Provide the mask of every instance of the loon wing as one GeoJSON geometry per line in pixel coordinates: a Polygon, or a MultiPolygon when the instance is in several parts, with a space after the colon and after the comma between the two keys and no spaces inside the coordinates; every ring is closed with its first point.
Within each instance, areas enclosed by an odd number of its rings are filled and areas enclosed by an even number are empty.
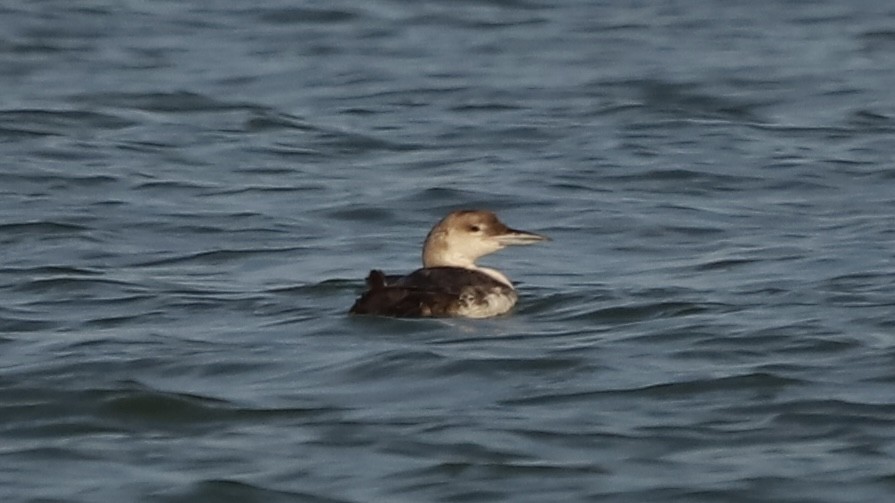
{"type": "Polygon", "coordinates": [[[512,289],[481,272],[461,268],[445,267],[419,269],[404,277],[387,276],[380,270],[372,270],[367,278],[368,290],[357,300],[350,310],[350,314],[366,314],[399,317],[443,317],[456,315],[477,298],[484,299],[489,292],[508,290],[512,293],[512,289]]]}

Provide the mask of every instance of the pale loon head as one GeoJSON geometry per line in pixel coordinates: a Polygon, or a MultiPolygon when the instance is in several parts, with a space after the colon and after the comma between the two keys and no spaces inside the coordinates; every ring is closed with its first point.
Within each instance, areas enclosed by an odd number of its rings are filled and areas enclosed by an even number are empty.
{"type": "Polygon", "coordinates": [[[509,245],[523,245],[532,244],[549,239],[544,236],[529,232],[512,229],[503,224],[493,212],[480,210],[465,210],[452,212],[435,225],[426,238],[423,251],[423,266],[427,268],[434,267],[458,267],[481,270],[510,285],[506,277],[496,271],[477,267],[475,261],[482,256],[495,252],[509,245]]]}

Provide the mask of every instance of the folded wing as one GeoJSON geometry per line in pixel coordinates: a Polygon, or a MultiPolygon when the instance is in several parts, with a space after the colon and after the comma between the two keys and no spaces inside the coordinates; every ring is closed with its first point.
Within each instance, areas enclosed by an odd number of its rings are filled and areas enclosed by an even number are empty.
{"type": "Polygon", "coordinates": [[[515,292],[508,286],[478,271],[452,267],[437,267],[420,269],[404,277],[387,276],[380,270],[372,270],[366,280],[368,289],[355,303],[349,312],[353,314],[366,314],[399,317],[442,317],[463,315],[471,310],[480,309],[482,303],[493,302],[494,296],[511,296],[515,302],[515,292]]]}

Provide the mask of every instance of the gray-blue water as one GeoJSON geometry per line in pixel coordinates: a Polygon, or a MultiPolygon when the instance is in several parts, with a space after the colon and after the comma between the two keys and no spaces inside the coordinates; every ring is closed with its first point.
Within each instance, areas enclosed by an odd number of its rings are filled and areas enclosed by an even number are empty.
{"type": "Polygon", "coordinates": [[[212,2],[195,1],[12,0],[0,7],[0,497],[5,502],[282,502],[573,502],[888,502],[895,489],[895,5],[885,0],[607,2],[526,0],[412,1],[387,0],[212,2]],[[519,282],[520,302],[512,315],[484,321],[356,318],[345,315],[373,266],[398,274],[418,267],[421,240],[439,217],[456,208],[492,208],[510,225],[551,236],[547,245],[503,251],[484,260],[519,282]]]}

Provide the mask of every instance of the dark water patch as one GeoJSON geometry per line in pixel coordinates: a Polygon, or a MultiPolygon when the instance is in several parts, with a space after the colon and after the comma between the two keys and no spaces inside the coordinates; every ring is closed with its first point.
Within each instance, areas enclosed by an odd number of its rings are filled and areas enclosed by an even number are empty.
{"type": "Polygon", "coordinates": [[[53,266],[21,267],[0,267],[0,274],[25,275],[31,276],[42,275],[65,275],[88,276],[100,276],[106,273],[102,270],[89,268],[58,265],[53,266]]]}
{"type": "Polygon", "coordinates": [[[693,341],[694,347],[678,354],[694,356],[700,352],[707,351],[720,357],[725,354],[760,354],[767,350],[777,354],[821,355],[842,354],[862,347],[860,340],[839,338],[822,334],[827,331],[819,323],[810,321],[796,323],[760,330],[741,337],[725,337],[717,335],[706,337],[693,341]]]}
{"type": "Polygon", "coordinates": [[[604,82],[599,83],[599,88],[636,99],[639,105],[647,112],[655,112],[683,118],[713,118],[729,120],[741,123],[760,123],[765,122],[758,113],[759,108],[768,105],[763,102],[750,102],[719,94],[710,93],[701,89],[700,84],[691,82],[684,83],[651,79],[637,79],[610,83],[604,82]]]}
{"type": "Polygon", "coordinates": [[[25,58],[36,56],[52,56],[70,51],[76,52],[78,49],[72,47],[68,44],[53,43],[45,40],[38,40],[18,41],[12,42],[4,40],[0,41],[0,53],[8,54],[14,56],[23,56],[25,58]]]}
{"type": "Polygon", "coordinates": [[[0,331],[9,333],[34,332],[41,332],[50,330],[58,326],[58,322],[38,319],[4,315],[0,317],[0,331]]]}
{"type": "Polygon", "coordinates": [[[871,30],[867,30],[857,35],[856,38],[861,47],[861,52],[868,57],[883,58],[883,61],[891,61],[892,54],[895,49],[895,30],[887,29],[875,29],[871,30]]]}
{"type": "MultiPolygon", "coordinates": [[[[81,328],[92,329],[90,328],[109,329],[119,327],[126,327],[136,323],[145,322],[153,318],[163,315],[163,311],[157,310],[153,310],[145,311],[141,311],[126,315],[114,316],[101,316],[92,318],[81,324],[81,328]]],[[[119,301],[119,299],[114,300],[119,301]]]]}
{"type": "MultiPolygon", "coordinates": [[[[477,32],[482,31],[504,29],[510,31],[527,27],[531,28],[548,22],[546,18],[532,14],[544,6],[527,2],[491,2],[486,8],[460,9],[443,9],[435,11],[431,10],[411,17],[407,21],[419,26],[450,27],[477,32]]],[[[492,54],[499,51],[496,44],[487,44],[488,51],[478,48],[477,53],[492,54]]]]}
{"type": "Polygon", "coordinates": [[[299,294],[322,295],[342,294],[347,291],[359,293],[364,287],[363,281],[354,279],[331,279],[320,282],[309,284],[273,288],[266,291],[270,293],[283,294],[299,294]]]}
{"type": "Polygon", "coordinates": [[[848,435],[857,428],[869,433],[875,429],[883,431],[890,426],[895,418],[895,406],[888,403],[863,403],[852,401],[829,399],[793,399],[774,403],[752,403],[725,408],[725,413],[734,416],[748,414],[754,417],[767,417],[770,422],[768,426],[780,430],[780,435],[787,433],[794,436],[798,431],[798,436],[802,439],[840,437],[848,435]]]}
{"type": "Polygon", "coordinates": [[[115,201],[90,200],[94,198],[100,199],[118,188],[118,178],[102,175],[83,177],[48,173],[32,176],[13,174],[6,175],[0,174],[0,196],[5,196],[8,204],[33,204],[41,199],[58,200],[61,193],[80,198],[77,209],[67,213],[58,211],[42,213],[18,212],[17,215],[29,215],[33,218],[27,222],[15,222],[16,218],[9,218],[6,224],[25,223],[35,223],[45,219],[51,222],[76,225],[88,219],[92,212],[87,208],[94,207],[98,208],[105,204],[115,205],[115,201]]]}
{"type": "Polygon", "coordinates": [[[216,196],[229,196],[247,194],[259,194],[257,195],[284,193],[292,193],[314,191],[321,191],[323,186],[307,187],[285,186],[273,186],[251,185],[233,189],[208,192],[202,195],[211,197],[216,196]]]}
{"type": "Polygon", "coordinates": [[[355,21],[359,18],[357,13],[346,10],[299,7],[289,7],[287,8],[269,8],[254,12],[258,19],[266,23],[281,25],[305,24],[314,25],[321,25],[340,24],[355,21]]]}
{"type": "Polygon", "coordinates": [[[646,444],[652,443],[653,439],[646,438],[630,434],[617,432],[598,426],[583,427],[579,429],[569,429],[560,424],[554,425],[540,425],[524,429],[509,427],[504,431],[522,441],[557,447],[598,449],[607,445],[630,446],[641,443],[646,444]]]}
{"type": "Polygon", "coordinates": [[[327,158],[327,152],[325,148],[318,148],[304,147],[266,146],[262,148],[249,148],[248,150],[257,154],[267,156],[271,156],[287,160],[298,159],[312,160],[313,159],[323,159],[327,158]]]}
{"type": "Polygon", "coordinates": [[[348,107],[341,109],[341,113],[348,115],[351,115],[363,117],[372,116],[377,114],[378,110],[374,108],[348,107]]]}
{"type": "Polygon", "coordinates": [[[277,113],[270,111],[255,111],[250,119],[246,120],[244,128],[245,132],[255,133],[268,132],[280,130],[314,131],[321,131],[319,127],[312,125],[297,117],[282,113],[277,113]]]}
{"type": "Polygon", "coordinates": [[[868,110],[858,110],[849,114],[847,121],[848,125],[855,128],[856,132],[863,134],[872,133],[889,133],[895,130],[895,119],[891,116],[879,112],[868,110]]]}
{"type": "Polygon", "coordinates": [[[675,235],[704,238],[710,236],[719,236],[728,234],[730,230],[726,228],[722,227],[702,225],[703,226],[689,226],[672,225],[663,227],[663,231],[668,234],[675,235]]]}
{"type": "Polygon", "coordinates": [[[443,100],[448,97],[461,94],[468,89],[464,86],[446,85],[435,85],[437,86],[415,87],[409,89],[405,86],[383,88],[378,86],[372,90],[365,90],[360,94],[342,95],[339,99],[350,102],[381,102],[408,107],[422,107],[437,100],[443,100]]]}
{"type": "MultiPolygon", "coordinates": [[[[154,140],[123,140],[116,142],[109,147],[128,153],[153,154],[161,156],[162,159],[161,164],[167,164],[174,163],[187,166],[206,166],[206,163],[201,160],[201,157],[192,158],[188,158],[177,153],[179,148],[184,148],[183,142],[192,139],[192,136],[159,136],[154,140]]],[[[151,177],[151,175],[145,174],[139,178],[132,178],[135,180],[151,177]]]]}
{"type": "Polygon", "coordinates": [[[255,257],[275,255],[286,253],[289,254],[307,249],[303,247],[282,247],[279,248],[224,249],[189,253],[153,260],[138,263],[134,266],[141,267],[151,267],[197,263],[210,265],[221,264],[225,264],[233,262],[242,262],[248,258],[255,257]]]}
{"type": "Polygon", "coordinates": [[[249,313],[260,314],[256,311],[267,303],[264,297],[235,294],[206,292],[198,294],[194,293],[172,292],[164,306],[170,309],[181,310],[188,315],[193,316],[199,314],[211,314],[220,313],[224,315],[231,313],[249,313]]]}
{"type": "MultiPolygon", "coordinates": [[[[794,179],[774,180],[767,180],[764,185],[764,188],[782,193],[797,193],[803,195],[812,192],[823,192],[828,193],[836,189],[831,182],[819,180],[811,180],[806,176],[794,179]]],[[[765,167],[771,169],[789,169],[801,166],[801,161],[792,162],[784,160],[774,160],[765,167]]],[[[785,208],[791,208],[804,210],[808,210],[814,207],[812,203],[796,201],[780,202],[778,207],[785,208]]]]}
{"type": "Polygon", "coordinates": [[[84,233],[94,230],[92,228],[82,225],[71,223],[52,221],[32,221],[30,222],[4,223],[0,225],[0,235],[3,235],[2,241],[8,243],[17,241],[20,237],[48,237],[71,236],[82,237],[84,233]]]}
{"type": "Polygon", "coordinates": [[[373,316],[358,316],[346,315],[350,302],[340,311],[340,316],[347,318],[349,325],[354,327],[368,337],[386,337],[390,338],[399,337],[422,337],[427,334],[438,333],[447,326],[455,326],[454,320],[446,319],[418,319],[408,318],[404,319],[373,316]]]}
{"type": "MultiPolygon", "coordinates": [[[[519,211],[520,200],[513,195],[500,190],[498,185],[492,185],[488,183],[483,183],[464,190],[441,186],[418,190],[414,186],[395,194],[391,200],[392,205],[406,209],[403,211],[415,210],[427,215],[429,219],[422,227],[422,237],[436,221],[441,219],[449,212],[462,209],[484,209],[497,212],[504,210],[512,210],[519,211]]],[[[526,200],[526,207],[533,208],[527,211],[532,213],[537,206],[536,201],[526,200]]],[[[522,227],[522,223],[510,221],[508,225],[522,227]]],[[[477,168],[471,167],[473,174],[477,168]]]]}
{"type": "Polygon", "coordinates": [[[103,153],[90,144],[76,141],[62,145],[54,145],[50,147],[44,147],[36,148],[32,151],[36,157],[44,160],[53,162],[93,164],[104,157],[103,153]]]}
{"type": "Polygon", "coordinates": [[[380,207],[360,207],[353,203],[350,208],[339,208],[327,209],[319,213],[323,216],[335,220],[348,222],[373,223],[394,221],[396,213],[394,210],[385,209],[380,207]]]}
{"type": "Polygon", "coordinates": [[[895,488],[895,471],[888,474],[878,477],[874,478],[873,481],[883,484],[891,488],[895,488]]]}
{"type": "Polygon", "coordinates": [[[671,302],[643,303],[637,303],[628,305],[591,309],[567,318],[567,320],[583,321],[584,320],[607,323],[628,323],[659,318],[685,317],[709,311],[711,307],[698,303],[669,301],[671,302]]]}
{"type": "Polygon", "coordinates": [[[890,42],[895,44],[895,30],[880,29],[882,30],[869,30],[862,33],[859,35],[863,38],[870,39],[876,39],[890,42]]]}
{"type": "MultiPolygon", "coordinates": [[[[288,167],[284,166],[280,167],[276,166],[249,166],[247,167],[238,167],[233,169],[233,173],[266,176],[288,176],[296,173],[297,169],[293,167],[288,167]]],[[[296,187],[295,190],[306,190],[313,186],[303,186],[301,187],[296,187]]],[[[313,188],[317,189],[324,188],[324,185],[314,185],[313,188]]]]}
{"type": "Polygon", "coordinates": [[[369,134],[345,131],[320,131],[315,138],[315,144],[319,145],[340,154],[357,154],[381,151],[388,152],[400,152],[417,150],[419,146],[412,143],[392,141],[369,134]]]}
{"type": "Polygon", "coordinates": [[[788,138],[802,138],[810,142],[815,142],[819,140],[844,139],[852,138],[854,134],[853,128],[843,127],[825,124],[826,125],[805,125],[789,124],[767,123],[749,123],[748,127],[760,131],[775,133],[788,138]]]}
{"type": "Polygon", "coordinates": [[[14,433],[14,438],[38,438],[57,435],[87,435],[100,432],[117,431],[117,427],[96,420],[91,410],[95,403],[80,390],[74,392],[43,388],[43,377],[39,375],[26,385],[5,386],[0,393],[2,400],[0,410],[7,424],[2,430],[14,433]],[[81,400],[72,400],[73,395],[80,395],[81,400]]]}
{"type": "Polygon", "coordinates": [[[880,270],[876,271],[866,271],[856,272],[834,276],[820,282],[819,286],[821,290],[833,293],[844,293],[853,294],[878,292],[895,277],[895,271],[885,270],[880,270]]]}
{"type": "Polygon", "coordinates": [[[130,391],[113,391],[101,400],[99,413],[104,420],[110,420],[116,422],[147,422],[156,424],[187,423],[205,422],[218,419],[220,411],[229,411],[233,407],[225,401],[183,393],[169,393],[150,390],[141,391],[137,390],[130,391]]]}
{"type": "Polygon", "coordinates": [[[697,395],[706,393],[729,392],[754,392],[758,391],[765,392],[771,390],[780,390],[784,388],[797,385],[803,382],[797,379],[788,378],[765,372],[754,372],[745,374],[716,378],[701,379],[679,382],[658,384],[637,389],[627,390],[608,391],[607,393],[618,394],[632,394],[672,399],[683,396],[697,395]]]}
{"type": "Polygon", "coordinates": [[[164,231],[175,235],[187,236],[192,235],[196,236],[209,235],[214,235],[226,229],[231,236],[245,236],[247,240],[254,238],[260,235],[281,235],[288,234],[290,231],[286,229],[262,227],[231,229],[231,227],[222,221],[226,220],[226,216],[221,216],[222,222],[217,224],[213,224],[211,218],[206,225],[184,223],[180,224],[158,223],[152,223],[153,227],[157,226],[164,229],[164,231]]]}
{"type": "Polygon", "coordinates": [[[236,110],[245,110],[251,112],[263,111],[263,108],[257,105],[243,102],[230,102],[216,99],[201,93],[186,91],[175,91],[173,92],[159,92],[141,93],[119,92],[93,93],[77,95],[70,98],[76,102],[81,102],[96,106],[141,110],[146,112],[169,113],[225,112],[236,110]]]}
{"type": "Polygon", "coordinates": [[[455,105],[449,108],[449,110],[457,112],[490,112],[488,113],[499,112],[514,111],[521,110],[521,107],[510,102],[500,102],[492,101],[490,102],[466,103],[455,105]]]}
{"type": "MultiPolygon", "coordinates": [[[[473,490],[460,490],[450,491],[446,494],[441,490],[442,484],[434,480],[434,475],[433,480],[427,483],[420,483],[405,487],[395,493],[400,494],[420,494],[416,497],[423,497],[430,490],[434,492],[433,501],[442,501],[448,503],[459,502],[469,502],[469,503],[498,501],[506,495],[499,491],[483,489],[473,490]]],[[[449,476],[454,476],[458,474],[454,470],[450,470],[444,475],[449,476]]]]}
{"type": "Polygon", "coordinates": [[[585,315],[593,311],[591,306],[618,300],[609,292],[594,293],[584,296],[580,292],[564,293],[545,291],[523,296],[516,308],[517,312],[528,315],[541,316],[550,319],[564,319],[568,316],[585,315]]]}
{"type": "Polygon", "coordinates": [[[563,392],[531,395],[526,397],[503,400],[506,405],[533,406],[560,404],[568,404],[600,397],[618,397],[633,396],[672,400],[679,400],[699,395],[732,392],[748,392],[776,390],[801,384],[802,381],[761,372],[716,378],[699,379],[679,382],[661,383],[642,387],[573,392],[563,392]]]}
{"type": "MultiPolygon", "coordinates": [[[[99,421],[105,424],[109,423],[130,428],[136,427],[140,424],[160,428],[174,428],[181,427],[193,429],[206,427],[210,424],[216,424],[222,427],[250,424],[270,424],[274,422],[299,423],[318,422],[324,423],[345,412],[341,408],[315,404],[302,405],[294,403],[284,407],[247,407],[234,402],[192,393],[162,391],[132,382],[123,382],[114,388],[103,390],[88,391],[81,399],[99,421]]],[[[252,368],[235,362],[229,367],[219,365],[213,369],[207,368],[197,369],[196,376],[228,376],[234,371],[242,373],[252,368]]]]}
{"type": "Polygon", "coordinates": [[[114,130],[127,128],[137,123],[112,114],[77,110],[59,110],[25,109],[8,110],[0,110],[0,125],[13,126],[26,126],[31,131],[39,130],[43,134],[67,135],[69,131],[76,130],[84,131],[101,130],[114,130]]]}
{"type": "Polygon", "coordinates": [[[152,495],[150,501],[169,503],[192,503],[200,501],[211,501],[223,503],[334,503],[353,503],[353,500],[339,499],[307,492],[299,492],[279,490],[230,479],[205,479],[192,484],[186,489],[182,491],[167,490],[158,492],[152,495]]]}
{"type": "Polygon", "coordinates": [[[570,174],[568,175],[560,175],[555,179],[556,181],[550,182],[550,188],[565,194],[571,193],[584,196],[590,198],[593,194],[603,192],[611,192],[604,187],[600,187],[599,184],[588,176],[584,176],[580,174],[570,174]]]}
{"type": "Polygon", "coordinates": [[[604,177],[607,181],[628,182],[644,181],[659,182],[686,182],[690,183],[699,182],[705,186],[720,190],[726,187],[732,188],[741,185],[750,185],[763,179],[752,176],[737,176],[680,168],[652,170],[632,174],[618,175],[612,175],[604,177]]]}
{"type": "Polygon", "coordinates": [[[201,183],[183,180],[153,180],[155,181],[143,182],[136,185],[131,190],[142,191],[151,191],[161,193],[168,195],[175,191],[192,193],[192,194],[218,190],[219,186],[213,184],[201,183]]]}
{"type": "Polygon", "coordinates": [[[61,293],[70,295],[77,292],[90,297],[95,297],[101,292],[112,290],[124,292],[144,292],[144,287],[135,283],[119,280],[90,277],[57,276],[53,277],[32,279],[24,281],[13,287],[13,291],[24,293],[40,294],[61,293]]]}
{"type": "Polygon", "coordinates": [[[56,133],[18,127],[13,128],[0,126],[0,141],[18,141],[49,136],[61,136],[56,133]]]}
{"type": "Polygon", "coordinates": [[[735,259],[731,258],[729,259],[723,259],[700,263],[696,265],[695,269],[701,271],[726,270],[730,270],[738,267],[760,262],[760,260],[752,259],[735,259]]]}
{"type": "Polygon", "coordinates": [[[496,376],[515,373],[534,374],[547,374],[554,375],[558,372],[566,372],[573,373],[585,369],[589,362],[583,358],[578,358],[547,356],[531,358],[468,358],[456,359],[443,366],[439,371],[446,376],[469,375],[496,376]]]}
{"type": "MultiPolygon", "coordinates": [[[[7,451],[21,456],[25,458],[62,460],[72,462],[95,460],[96,456],[77,451],[72,449],[60,447],[37,447],[29,446],[17,449],[7,449],[7,451]]],[[[91,432],[91,430],[85,430],[81,433],[91,432]]],[[[38,502],[44,500],[34,500],[38,502]]],[[[51,502],[56,500],[47,500],[51,502]]]]}
{"type": "Polygon", "coordinates": [[[386,352],[363,356],[357,361],[345,363],[340,366],[345,366],[345,371],[355,378],[362,379],[372,379],[393,377],[398,372],[410,372],[427,371],[445,361],[446,357],[434,351],[391,350],[386,352]]]}
{"type": "MultiPolygon", "coordinates": [[[[577,463],[560,463],[554,464],[520,461],[486,462],[476,462],[456,461],[454,462],[444,462],[432,467],[407,474],[415,479],[458,477],[487,480],[494,477],[507,478],[547,477],[554,481],[558,479],[569,478],[578,478],[583,475],[587,476],[611,474],[612,469],[585,462],[577,463]]],[[[465,492],[462,496],[457,495],[459,501],[467,501],[465,492]]],[[[464,451],[464,458],[470,457],[464,451]]]]}
{"type": "Polygon", "coordinates": [[[738,412],[737,407],[749,407],[751,411],[771,414],[776,413],[791,412],[825,414],[845,413],[856,416],[861,415],[868,416],[881,423],[886,419],[895,415],[895,404],[884,400],[876,402],[859,402],[856,398],[851,400],[826,398],[805,398],[796,397],[792,399],[775,403],[757,403],[746,405],[731,405],[731,412],[738,412]]]}
{"type": "MultiPolygon", "coordinates": [[[[456,468],[460,464],[465,467],[482,466],[489,466],[507,463],[531,461],[529,456],[516,452],[510,448],[498,448],[482,443],[466,441],[428,442],[411,439],[398,439],[381,448],[386,452],[399,454],[407,456],[427,458],[434,452],[438,452],[440,458],[450,458],[466,460],[449,463],[456,468]]],[[[444,463],[439,466],[426,468],[421,471],[425,474],[436,472],[443,472],[444,463]]]]}
{"type": "Polygon", "coordinates": [[[440,205],[451,204],[455,204],[459,201],[469,201],[477,198],[481,200],[484,196],[480,193],[470,190],[464,190],[446,187],[430,187],[405,196],[408,202],[415,201],[425,201],[429,204],[440,205]]]}

